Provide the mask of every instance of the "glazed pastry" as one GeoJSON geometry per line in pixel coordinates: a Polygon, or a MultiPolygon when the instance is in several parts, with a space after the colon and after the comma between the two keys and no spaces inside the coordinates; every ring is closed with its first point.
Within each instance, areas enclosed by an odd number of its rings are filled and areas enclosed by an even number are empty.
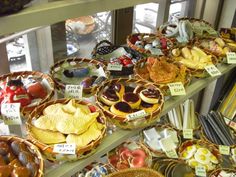
{"type": "Polygon", "coordinates": [[[9,165],[15,167],[21,167],[22,166],[20,161],[17,159],[15,159],[8,164],[9,165]]]}
{"type": "Polygon", "coordinates": [[[28,86],[27,87],[27,91],[29,94],[30,95],[34,98],[40,98],[42,99],[46,97],[47,93],[47,91],[40,82],[37,82],[33,83],[28,86]]]}
{"type": "Polygon", "coordinates": [[[8,144],[7,143],[2,141],[1,143],[0,141],[0,155],[6,155],[9,151],[10,150],[8,144]]]}
{"type": "Polygon", "coordinates": [[[11,174],[11,177],[30,177],[30,173],[29,169],[28,169],[25,167],[15,167],[11,174]]]}
{"type": "Polygon", "coordinates": [[[107,105],[111,106],[120,101],[120,99],[118,93],[116,91],[111,89],[107,89],[103,94],[102,92],[101,98],[100,96],[101,101],[107,105]]]}
{"type": "Polygon", "coordinates": [[[27,148],[25,144],[18,141],[13,141],[11,144],[11,148],[14,154],[17,155],[22,151],[27,151],[27,148]]]}
{"type": "Polygon", "coordinates": [[[134,109],[138,108],[141,102],[141,100],[137,94],[130,92],[126,93],[123,95],[122,101],[126,102],[130,105],[132,109],[134,109]]]}
{"type": "Polygon", "coordinates": [[[123,95],[125,91],[125,88],[123,84],[117,83],[112,83],[111,87],[110,85],[109,88],[110,89],[111,89],[117,92],[118,92],[118,94],[120,97],[120,99],[123,95]]]}
{"type": "Polygon", "coordinates": [[[140,95],[140,97],[142,100],[143,101],[150,104],[155,104],[159,102],[159,98],[160,94],[157,90],[148,88],[149,89],[142,90],[139,95],[140,95]]]}
{"type": "Polygon", "coordinates": [[[18,158],[21,163],[22,163],[25,167],[27,163],[35,161],[34,160],[34,158],[29,152],[23,151],[21,153],[20,151],[18,158]]]}
{"type": "Polygon", "coordinates": [[[124,116],[124,117],[132,112],[132,108],[131,107],[128,103],[124,102],[119,102],[111,106],[110,111],[114,114],[120,116],[124,116]]]}
{"type": "Polygon", "coordinates": [[[4,166],[0,166],[0,176],[3,177],[9,177],[13,169],[13,167],[11,166],[6,165],[4,166]]]}
{"type": "Polygon", "coordinates": [[[153,113],[158,107],[158,104],[150,104],[143,101],[142,101],[140,105],[140,109],[145,110],[145,112],[149,113],[153,113]]]}

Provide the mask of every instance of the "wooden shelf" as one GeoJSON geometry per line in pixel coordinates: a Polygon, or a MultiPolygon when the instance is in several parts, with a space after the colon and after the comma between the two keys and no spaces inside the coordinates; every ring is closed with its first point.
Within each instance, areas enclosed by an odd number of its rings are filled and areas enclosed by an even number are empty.
{"type": "MultiPolygon", "coordinates": [[[[131,137],[138,134],[140,130],[134,130],[130,131],[124,130],[119,130],[109,136],[106,136],[101,144],[98,148],[96,153],[85,159],[74,162],[66,162],[60,165],[58,165],[50,169],[47,169],[45,173],[45,177],[67,177],[72,175],[100,157],[120,144],[126,140],[130,137],[131,137]]],[[[201,90],[209,85],[212,81],[216,80],[219,76],[215,77],[210,77],[202,79],[198,79],[191,83],[186,89],[186,96],[180,96],[172,97],[165,102],[164,108],[162,112],[162,115],[164,115],[170,110],[175,107],[201,90]]],[[[218,67],[218,68],[222,73],[222,75],[228,72],[233,69],[236,65],[229,65],[223,64],[218,67]]]]}
{"type": "Polygon", "coordinates": [[[153,2],[159,2],[159,0],[101,0],[63,0],[59,1],[38,4],[34,4],[31,6],[24,9],[18,13],[6,16],[0,17],[0,36],[24,30],[35,27],[43,26],[47,26],[58,22],[63,21],[69,18],[73,18],[81,16],[90,15],[94,14],[98,12],[109,11],[129,7],[134,6],[138,4],[153,2]]]}

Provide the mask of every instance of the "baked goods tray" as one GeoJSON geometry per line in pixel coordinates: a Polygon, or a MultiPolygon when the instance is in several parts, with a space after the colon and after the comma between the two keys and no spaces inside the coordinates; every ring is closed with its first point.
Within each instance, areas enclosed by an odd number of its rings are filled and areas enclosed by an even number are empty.
{"type": "MultiPolygon", "coordinates": [[[[108,136],[105,137],[101,144],[97,149],[97,152],[86,159],[74,162],[66,162],[62,164],[54,166],[51,168],[47,168],[45,171],[45,177],[67,177],[72,175],[100,157],[117,146],[131,137],[138,134],[141,129],[137,129],[137,130],[130,131],[126,130],[119,130],[115,131],[112,135],[108,136]]],[[[221,76],[218,76],[214,77],[210,77],[193,81],[186,89],[186,96],[182,96],[172,97],[166,101],[162,112],[161,115],[164,115],[173,108],[200,91],[201,90],[206,87],[213,81],[220,77],[221,76]]],[[[221,71],[222,75],[228,72],[233,69],[236,65],[231,65],[221,64],[223,65],[219,65],[218,69],[221,71]]]]}

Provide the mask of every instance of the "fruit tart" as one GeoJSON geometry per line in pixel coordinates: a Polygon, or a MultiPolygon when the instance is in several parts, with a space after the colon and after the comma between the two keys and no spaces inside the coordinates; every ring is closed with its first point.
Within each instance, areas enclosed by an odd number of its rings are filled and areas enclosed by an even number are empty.
{"type": "Polygon", "coordinates": [[[107,82],[97,90],[96,96],[96,100],[100,108],[104,111],[105,115],[109,117],[112,122],[118,126],[125,129],[129,129],[143,127],[153,122],[157,119],[159,114],[162,109],[164,100],[163,99],[163,95],[159,89],[155,85],[148,83],[144,81],[133,79],[114,79],[107,82]]]}
{"type": "Polygon", "coordinates": [[[54,161],[68,161],[80,159],[85,157],[95,152],[95,148],[100,142],[103,137],[104,137],[106,129],[106,120],[101,110],[97,107],[87,102],[71,99],[63,99],[47,102],[33,110],[29,117],[27,124],[27,129],[30,140],[39,147],[47,159],[54,161]],[[65,154],[56,152],[53,150],[56,144],[75,144],[75,154],[65,154]]]}
{"type": "Polygon", "coordinates": [[[105,65],[98,61],[90,59],[73,58],[69,58],[64,60],[59,61],[52,66],[50,72],[57,87],[57,89],[63,93],[65,92],[66,85],[81,85],[83,88],[83,96],[93,93],[99,85],[103,83],[109,76],[109,72],[104,70],[106,69],[105,65]]]}
{"type": "Polygon", "coordinates": [[[54,84],[52,79],[46,74],[45,74],[38,72],[34,72],[26,71],[24,72],[17,72],[4,75],[0,76],[0,104],[7,103],[20,103],[21,107],[22,113],[27,113],[33,109],[33,108],[42,103],[43,103],[48,100],[53,96],[54,92],[54,84]]]}

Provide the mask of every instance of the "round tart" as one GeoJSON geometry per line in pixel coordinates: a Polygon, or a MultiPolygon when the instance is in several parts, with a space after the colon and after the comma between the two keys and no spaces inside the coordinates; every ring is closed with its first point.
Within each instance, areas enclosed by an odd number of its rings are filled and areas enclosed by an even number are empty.
{"type": "Polygon", "coordinates": [[[158,107],[160,105],[156,104],[150,104],[143,101],[142,101],[140,105],[140,109],[145,110],[145,112],[150,113],[154,112],[158,107]]]}
{"type": "Polygon", "coordinates": [[[155,104],[159,102],[160,93],[156,90],[154,89],[149,88],[147,89],[142,90],[139,94],[141,99],[145,102],[151,104],[155,104]]]}
{"type": "Polygon", "coordinates": [[[132,112],[132,108],[131,107],[128,103],[124,102],[119,102],[111,106],[110,111],[116,115],[120,116],[124,116],[124,117],[132,112]]]}
{"type": "Polygon", "coordinates": [[[119,96],[122,97],[125,91],[125,88],[123,84],[119,83],[116,83],[112,85],[108,88],[113,90],[117,92],[118,92],[119,96]]]}
{"type": "Polygon", "coordinates": [[[132,109],[134,109],[138,108],[141,102],[141,100],[138,94],[133,93],[131,92],[127,92],[129,93],[125,93],[123,96],[122,101],[126,102],[130,105],[132,109]]]}
{"type": "Polygon", "coordinates": [[[116,103],[120,100],[118,93],[116,91],[109,88],[101,95],[101,98],[100,96],[101,101],[107,105],[111,106],[116,103]]]}

